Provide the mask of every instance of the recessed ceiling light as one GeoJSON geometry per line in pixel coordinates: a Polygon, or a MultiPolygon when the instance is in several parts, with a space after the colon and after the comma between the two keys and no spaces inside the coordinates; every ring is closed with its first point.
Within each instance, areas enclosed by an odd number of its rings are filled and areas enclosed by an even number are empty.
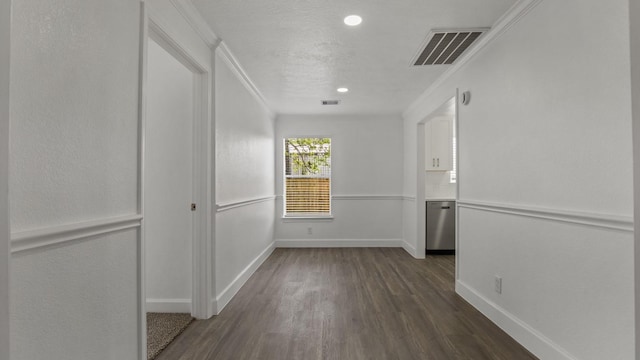
{"type": "Polygon", "coordinates": [[[341,93],[345,93],[349,91],[349,89],[344,87],[340,87],[342,88],[338,88],[337,91],[341,93]]]}
{"type": "Polygon", "coordinates": [[[362,19],[360,16],[356,15],[350,15],[344,18],[344,23],[349,26],[355,26],[359,25],[362,21],[362,19]]]}

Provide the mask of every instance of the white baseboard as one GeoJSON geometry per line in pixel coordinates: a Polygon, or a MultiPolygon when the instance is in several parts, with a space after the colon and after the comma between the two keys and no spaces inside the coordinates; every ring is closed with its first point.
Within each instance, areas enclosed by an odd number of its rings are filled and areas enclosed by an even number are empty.
{"type": "Polygon", "coordinates": [[[468,302],[536,356],[541,359],[553,359],[576,360],[570,353],[515,316],[483,296],[478,292],[460,280],[456,280],[455,291],[468,302]]]}
{"type": "Polygon", "coordinates": [[[357,247],[403,247],[403,240],[399,239],[279,239],[275,241],[275,246],[278,248],[334,248],[357,247]]]}
{"type": "Polygon", "coordinates": [[[146,299],[146,312],[173,313],[191,313],[191,309],[192,303],[191,299],[146,299]]]}
{"type": "Polygon", "coordinates": [[[404,240],[402,240],[402,244],[401,245],[404,250],[408,253],[415,258],[424,258],[424,253],[422,257],[419,257],[420,254],[418,254],[415,247],[404,240]]]}
{"type": "Polygon", "coordinates": [[[214,297],[210,299],[210,309],[212,309],[214,315],[212,316],[218,315],[220,311],[218,311],[218,303],[215,297],[214,297]]]}
{"type": "Polygon", "coordinates": [[[219,314],[240,289],[258,268],[269,256],[275,248],[275,243],[271,243],[248,265],[244,268],[228,286],[213,300],[211,305],[215,312],[215,314],[219,314]]]}

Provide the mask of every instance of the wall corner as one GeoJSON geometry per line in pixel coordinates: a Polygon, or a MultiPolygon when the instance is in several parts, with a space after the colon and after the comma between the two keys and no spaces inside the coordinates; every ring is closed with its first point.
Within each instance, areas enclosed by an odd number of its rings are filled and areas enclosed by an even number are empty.
{"type": "Polygon", "coordinates": [[[632,124],[633,146],[633,171],[634,179],[633,183],[634,203],[634,222],[635,226],[634,237],[634,276],[635,298],[635,358],[640,360],[640,232],[637,227],[640,222],[640,179],[640,5],[639,1],[629,0],[629,7],[630,34],[631,78],[631,90],[632,124]]]}
{"type": "Polygon", "coordinates": [[[2,1],[0,5],[0,360],[8,360],[10,355],[10,333],[9,328],[10,324],[9,317],[10,306],[9,300],[10,246],[9,213],[8,183],[9,173],[9,133],[10,111],[10,43],[11,21],[11,1],[2,1]]]}

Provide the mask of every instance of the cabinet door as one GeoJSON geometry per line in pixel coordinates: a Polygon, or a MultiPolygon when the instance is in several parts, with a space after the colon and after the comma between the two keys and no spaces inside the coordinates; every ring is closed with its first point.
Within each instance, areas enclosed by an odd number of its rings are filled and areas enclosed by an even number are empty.
{"type": "Polygon", "coordinates": [[[425,123],[425,169],[428,171],[448,171],[452,170],[453,164],[453,160],[452,123],[451,119],[445,118],[436,118],[425,123]]]}
{"type": "Polygon", "coordinates": [[[432,143],[433,147],[432,151],[436,158],[436,169],[442,171],[451,171],[453,166],[452,135],[452,123],[451,119],[443,118],[439,119],[434,119],[432,125],[432,143]]]}
{"type": "Polygon", "coordinates": [[[425,169],[428,171],[437,171],[438,169],[436,165],[436,159],[437,155],[433,152],[434,148],[433,144],[434,140],[433,131],[433,121],[429,121],[424,124],[425,132],[425,169]]]}

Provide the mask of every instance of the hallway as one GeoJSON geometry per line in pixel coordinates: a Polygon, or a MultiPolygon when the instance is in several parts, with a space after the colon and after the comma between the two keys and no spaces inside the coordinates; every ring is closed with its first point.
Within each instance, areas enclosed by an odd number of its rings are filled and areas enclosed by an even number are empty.
{"type": "Polygon", "coordinates": [[[199,321],[165,354],[164,359],[291,358],[339,358],[518,359],[522,358],[599,360],[640,358],[640,95],[640,1],[548,0],[373,1],[145,0],[10,0],[0,5],[0,318],[0,360],[145,360],[146,313],[159,303],[169,311],[191,312],[199,321]],[[289,216],[286,210],[285,139],[296,137],[331,139],[330,213],[319,216],[289,216]],[[425,200],[445,196],[456,199],[455,292],[452,260],[425,259],[425,200]],[[447,134],[428,138],[423,128],[431,113],[455,98],[456,192],[450,191],[453,171],[425,161],[443,138],[454,140],[447,134]],[[180,115],[170,101],[157,100],[169,110],[152,111],[154,41],[181,65],[183,86],[167,88],[185,97],[180,115]],[[176,246],[159,257],[148,254],[155,211],[176,208],[184,217],[180,227],[161,222],[175,232],[157,230],[176,246]],[[184,126],[154,144],[148,135],[162,114],[167,119],[194,119],[191,132],[184,126]],[[168,263],[186,266],[157,275],[177,285],[160,292],[147,268],[168,263]],[[455,40],[482,31],[481,35],[449,65],[436,63],[460,49],[455,40]],[[180,157],[161,173],[149,173],[154,158],[164,165],[176,146],[193,157],[180,157]],[[181,182],[153,192],[149,181],[171,178],[181,182]],[[343,20],[357,14],[363,22],[354,27],[343,20]],[[175,238],[193,239],[181,247],[175,238]]]}
{"type": "Polygon", "coordinates": [[[415,259],[400,248],[343,248],[339,249],[277,249],[256,272],[218,317],[202,321],[196,321],[156,359],[351,359],[536,359],[532,355],[466,302],[454,292],[454,256],[432,256],[424,260],[415,259]]]}

